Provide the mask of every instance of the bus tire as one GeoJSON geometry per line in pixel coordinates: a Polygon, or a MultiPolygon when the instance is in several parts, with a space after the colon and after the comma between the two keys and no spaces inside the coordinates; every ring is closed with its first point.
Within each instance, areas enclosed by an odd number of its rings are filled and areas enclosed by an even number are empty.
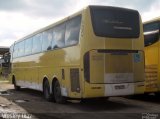
{"type": "Polygon", "coordinates": [[[44,85],[43,91],[44,95],[44,98],[48,101],[52,101],[52,96],[50,92],[50,86],[48,80],[45,80],[44,85]]]}
{"type": "Polygon", "coordinates": [[[16,80],[17,79],[13,78],[13,82],[14,88],[17,92],[18,91],[22,88],[19,86],[17,86],[16,81],[16,80]]]}
{"type": "Polygon", "coordinates": [[[53,91],[54,96],[53,94],[54,98],[54,99],[56,103],[60,103],[61,104],[66,103],[66,98],[61,95],[61,90],[60,85],[57,79],[54,83],[54,84],[53,88],[54,86],[53,91]]]}

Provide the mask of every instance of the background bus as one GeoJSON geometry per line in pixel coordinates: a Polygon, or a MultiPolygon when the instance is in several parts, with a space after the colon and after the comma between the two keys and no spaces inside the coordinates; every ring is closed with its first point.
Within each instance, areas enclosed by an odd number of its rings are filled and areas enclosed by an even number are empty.
{"type": "Polygon", "coordinates": [[[160,18],[157,18],[155,19],[144,23],[144,29],[145,45],[145,62],[146,78],[146,87],[145,92],[148,93],[154,92],[158,95],[159,95],[160,89],[160,72],[159,74],[160,68],[160,43],[159,39],[160,33],[160,18]]]}
{"type": "Polygon", "coordinates": [[[0,76],[3,76],[1,77],[7,78],[11,71],[10,62],[10,56],[9,52],[7,53],[3,54],[5,55],[0,59],[0,76]]]}
{"type": "Polygon", "coordinates": [[[60,21],[23,38],[15,43],[11,49],[12,53],[12,82],[18,90],[21,86],[42,91],[44,92],[44,97],[48,100],[52,99],[56,102],[60,103],[65,102],[66,98],[82,99],[87,98],[96,98],[114,96],[118,96],[138,94],[144,93],[144,46],[143,27],[139,13],[134,10],[113,7],[97,6],[89,6],[79,12],[60,21]]]}
{"type": "Polygon", "coordinates": [[[8,75],[10,72],[10,57],[9,48],[7,47],[2,47],[1,45],[0,50],[0,78],[1,76],[5,78],[9,76],[8,75]]]}

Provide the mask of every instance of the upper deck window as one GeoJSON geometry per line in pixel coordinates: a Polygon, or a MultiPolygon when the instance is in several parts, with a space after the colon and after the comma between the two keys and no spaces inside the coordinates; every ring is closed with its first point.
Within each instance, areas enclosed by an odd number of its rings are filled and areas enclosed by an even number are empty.
{"type": "Polygon", "coordinates": [[[77,44],[79,40],[80,27],[81,23],[81,16],[78,16],[74,18],[69,20],[66,24],[66,28],[65,39],[65,45],[68,46],[77,44]]]}
{"type": "Polygon", "coordinates": [[[25,55],[30,55],[32,52],[32,40],[34,39],[31,38],[29,38],[25,40],[25,55]]]}
{"type": "Polygon", "coordinates": [[[66,27],[65,23],[63,23],[53,28],[53,40],[52,45],[53,49],[60,48],[64,47],[65,45],[65,31],[66,27]]]}
{"type": "Polygon", "coordinates": [[[32,53],[37,53],[41,52],[42,48],[42,40],[41,33],[36,35],[33,37],[33,42],[32,53]]]}
{"type": "Polygon", "coordinates": [[[119,8],[111,7],[105,7],[91,6],[90,9],[92,22],[93,28],[95,35],[103,37],[118,38],[138,38],[140,33],[140,21],[139,14],[137,11],[133,10],[119,8]]]}
{"type": "Polygon", "coordinates": [[[42,47],[42,51],[44,51],[51,50],[52,46],[50,45],[52,45],[53,35],[53,29],[49,29],[51,30],[48,30],[44,32],[43,33],[42,47]]]}
{"type": "Polygon", "coordinates": [[[15,44],[14,48],[13,55],[14,58],[18,57],[19,48],[19,44],[17,44],[19,43],[15,44]]]}
{"type": "Polygon", "coordinates": [[[18,57],[23,56],[25,51],[24,47],[25,49],[25,42],[23,41],[22,40],[19,44],[19,48],[18,57]]]}

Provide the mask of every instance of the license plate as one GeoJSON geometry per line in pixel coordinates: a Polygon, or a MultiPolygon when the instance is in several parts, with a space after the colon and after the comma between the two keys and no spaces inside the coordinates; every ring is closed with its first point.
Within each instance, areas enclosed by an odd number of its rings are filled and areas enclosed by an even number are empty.
{"type": "Polygon", "coordinates": [[[121,89],[125,89],[125,85],[116,85],[115,88],[117,90],[121,89]]]}

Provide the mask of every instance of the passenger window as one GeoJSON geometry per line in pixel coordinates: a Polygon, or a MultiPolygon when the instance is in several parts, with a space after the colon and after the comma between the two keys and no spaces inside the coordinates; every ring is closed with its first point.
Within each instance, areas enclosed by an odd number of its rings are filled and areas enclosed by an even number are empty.
{"type": "Polygon", "coordinates": [[[24,54],[25,42],[23,41],[19,43],[19,49],[18,56],[23,56],[24,54]]]}
{"type": "Polygon", "coordinates": [[[32,52],[32,38],[28,38],[30,39],[25,40],[25,55],[30,55],[32,52]]]}
{"type": "Polygon", "coordinates": [[[62,24],[61,24],[57,26],[53,29],[53,40],[52,45],[53,49],[57,48],[61,48],[65,46],[65,23],[64,23],[62,24]]]}
{"type": "Polygon", "coordinates": [[[32,53],[37,53],[41,52],[42,48],[42,39],[41,34],[38,34],[33,37],[33,42],[32,53]]]}
{"type": "Polygon", "coordinates": [[[159,36],[160,32],[160,27],[158,26],[160,26],[158,21],[154,22],[153,22],[146,24],[145,23],[143,27],[144,31],[144,36],[145,46],[149,46],[159,41],[160,34],[159,36]]]}
{"type": "Polygon", "coordinates": [[[19,45],[17,44],[15,44],[13,54],[13,58],[16,58],[18,55],[19,45]]]}
{"type": "Polygon", "coordinates": [[[44,51],[51,50],[52,46],[53,32],[53,31],[51,28],[50,30],[43,32],[43,36],[42,47],[42,51],[44,51]]]}
{"type": "Polygon", "coordinates": [[[77,16],[77,17],[71,19],[67,22],[66,26],[65,41],[65,45],[68,46],[78,44],[79,38],[80,29],[81,23],[81,16],[77,16]]]}
{"type": "Polygon", "coordinates": [[[14,46],[13,48],[14,45],[11,45],[9,51],[11,56],[10,61],[12,61],[13,57],[13,50],[14,46]]]}

